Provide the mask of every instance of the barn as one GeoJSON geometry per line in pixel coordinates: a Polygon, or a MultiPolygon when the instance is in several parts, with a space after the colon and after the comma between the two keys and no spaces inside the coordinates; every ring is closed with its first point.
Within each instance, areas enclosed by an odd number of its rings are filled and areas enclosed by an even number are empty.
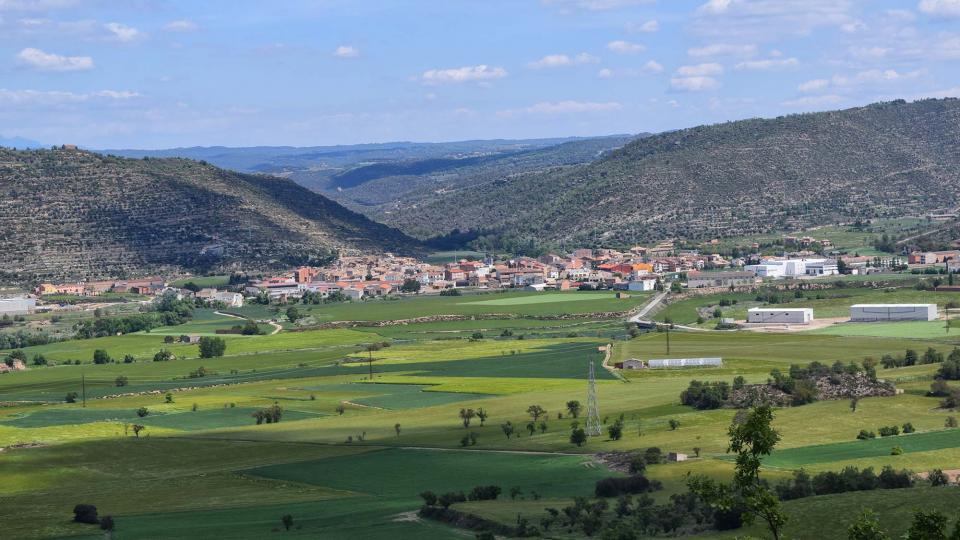
{"type": "Polygon", "coordinates": [[[801,324],[809,324],[813,319],[813,310],[810,308],[778,308],[780,309],[754,307],[748,310],[748,317],[747,322],[752,323],[778,323],[801,324]]]}
{"type": "Polygon", "coordinates": [[[850,322],[903,321],[932,321],[938,319],[937,304],[858,304],[850,306],[850,322]]]}
{"type": "Polygon", "coordinates": [[[718,367],[722,366],[722,358],[677,358],[675,359],[652,359],[647,362],[647,366],[652,369],[661,368],[707,367],[718,367]]]}

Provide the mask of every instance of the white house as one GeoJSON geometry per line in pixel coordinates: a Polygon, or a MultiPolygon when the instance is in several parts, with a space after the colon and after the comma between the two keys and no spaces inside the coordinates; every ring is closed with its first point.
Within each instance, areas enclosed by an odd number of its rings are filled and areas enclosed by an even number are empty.
{"type": "Polygon", "coordinates": [[[936,304],[858,304],[850,306],[850,320],[854,322],[900,321],[932,321],[937,319],[938,313],[936,304]]]}
{"type": "Polygon", "coordinates": [[[780,309],[755,307],[748,310],[748,315],[747,322],[752,323],[778,323],[801,324],[809,324],[813,319],[813,310],[810,308],[778,308],[780,309]]]}
{"type": "Polygon", "coordinates": [[[242,295],[236,292],[222,291],[217,291],[213,296],[213,300],[225,304],[230,307],[242,307],[244,303],[244,299],[242,295]]]}
{"type": "Polygon", "coordinates": [[[647,278],[645,279],[639,279],[630,281],[628,285],[627,290],[632,291],[651,291],[655,289],[656,283],[658,281],[654,278],[647,278]]]}

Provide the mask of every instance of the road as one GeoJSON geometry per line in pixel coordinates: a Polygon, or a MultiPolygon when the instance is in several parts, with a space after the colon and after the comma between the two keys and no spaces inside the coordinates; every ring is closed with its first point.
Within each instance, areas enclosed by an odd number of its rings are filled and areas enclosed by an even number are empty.
{"type": "MultiPolygon", "coordinates": [[[[278,333],[282,330],[282,326],[274,322],[270,321],[266,321],[266,323],[273,327],[273,331],[268,335],[274,335],[278,333]]],[[[244,320],[251,320],[244,317],[228,313],[217,311],[213,312],[218,315],[244,320]]]]}

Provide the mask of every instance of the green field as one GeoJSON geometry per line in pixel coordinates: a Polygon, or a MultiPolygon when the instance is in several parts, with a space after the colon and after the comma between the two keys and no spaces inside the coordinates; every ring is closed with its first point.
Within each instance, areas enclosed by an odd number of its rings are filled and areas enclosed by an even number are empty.
{"type": "MultiPolygon", "coordinates": [[[[622,318],[609,315],[641,305],[646,298],[614,299],[611,292],[531,293],[520,292],[304,306],[317,319],[373,322],[436,315],[484,315],[475,319],[298,331],[256,336],[226,335],[226,356],[200,360],[196,345],[163,344],[163,335],[212,334],[239,321],[200,309],[189,324],[139,334],[60,343],[27,349],[28,356],[41,353],[59,364],[0,376],[0,448],[0,499],[4,503],[3,536],[15,538],[103,537],[96,528],[70,523],[70,510],[78,503],[96,504],[101,513],[116,517],[116,538],[260,538],[278,535],[312,538],[474,538],[474,532],[415,517],[421,491],[469,490],[479,484],[497,484],[505,491],[497,501],[459,503],[454,507],[512,527],[519,514],[537,525],[546,507],[563,508],[576,497],[592,495],[596,479],[616,474],[592,459],[597,452],[642,450],[656,446],[664,452],[700,453],[700,458],[677,464],[651,465],[647,473],[664,484],[653,496],[661,504],[684,492],[687,472],[728,481],[732,472],[727,429],[736,411],[729,409],[701,411],[680,405],[679,396],[692,379],[764,382],[773,368],[786,369],[793,363],[851,361],[931,347],[948,354],[960,341],[960,334],[946,334],[941,323],[841,324],[822,331],[787,333],[717,332],[670,332],[650,332],[630,338],[622,318]],[[612,343],[612,359],[721,356],[725,364],[718,368],[627,371],[622,379],[603,368],[600,347],[612,343]],[[580,447],[570,442],[569,400],[587,401],[587,367],[595,365],[602,434],[580,447]],[[257,425],[252,413],[275,404],[283,408],[282,422],[257,425]],[[114,359],[133,354],[135,363],[91,364],[94,349],[106,349],[114,359]],[[487,415],[465,427],[459,411],[482,408],[487,415]],[[151,361],[162,346],[183,357],[169,362],[151,361]],[[86,403],[64,403],[66,393],[86,390],[86,403]],[[528,432],[531,404],[547,411],[528,432]],[[605,428],[622,421],[623,437],[612,441],[605,428]],[[281,533],[280,515],[293,515],[295,527],[281,533]],[[130,430],[133,424],[146,426],[138,439],[130,430]],[[508,491],[515,486],[524,493],[513,500],[508,491]],[[501,427],[508,422],[515,428],[509,438],[501,427]],[[202,366],[206,376],[189,377],[202,366]]],[[[906,391],[898,396],[861,399],[855,414],[844,399],[776,410],[774,426],[783,435],[776,451],[765,461],[764,477],[776,482],[801,466],[812,472],[884,465],[921,471],[960,468],[960,430],[944,430],[945,417],[958,413],[939,409],[939,399],[925,396],[937,365],[921,365],[878,372],[906,391]],[[912,422],[917,434],[856,442],[858,430],[912,422]],[[903,447],[903,455],[890,456],[894,444],[903,447]]],[[[911,509],[891,503],[906,495],[892,491],[793,500],[784,505],[796,520],[808,520],[831,501],[853,514],[862,500],[894,516],[883,523],[908,519],[911,509]]],[[[924,302],[934,293],[836,288],[822,291],[824,310],[879,296],[924,302]]],[[[718,295],[674,303],[666,309],[681,318],[733,295],[718,295]]],[[[249,306],[240,311],[253,318],[270,318],[284,306],[249,306]]],[[[791,533],[803,538],[812,529],[803,521],[791,524],[791,533]]],[[[731,538],[763,531],[750,529],[732,534],[705,534],[702,538],[731,538]]],[[[917,500],[933,499],[929,489],[915,488],[917,500]]],[[[742,309],[754,300],[745,294],[731,310],[742,309]]],[[[559,538],[583,538],[577,533],[556,532],[559,538]]]]}

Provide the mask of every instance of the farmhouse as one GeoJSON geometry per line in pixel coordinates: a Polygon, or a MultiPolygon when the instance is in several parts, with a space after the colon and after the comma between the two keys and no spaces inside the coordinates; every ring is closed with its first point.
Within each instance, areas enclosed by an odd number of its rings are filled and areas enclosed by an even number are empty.
{"type": "Polygon", "coordinates": [[[668,461],[675,462],[679,462],[686,461],[688,458],[687,454],[674,452],[670,452],[668,455],[668,461]]]}
{"type": "Polygon", "coordinates": [[[620,369],[644,369],[645,367],[644,363],[640,360],[633,358],[621,362],[620,369]]]}
{"type": "Polygon", "coordinates": [[[721,358],[714,357],[712,358],[690,358],[668,359],[652,359],[647,362],[647,367],[654,369],[661,368],[705,367],[719,367],[723,365],[721,358]]]}
{"type": "Polygon", "coordinates": [[[747,322],[752,323],[779,323],[802,324],[809,324],[813,319],[813,310],[810,308],[778,308],[780,309],[754,307],[748,310],[748,317],[747,322]]]}
{"type": "Polygon", "coordinates": [[[937,304],[857,304],[850,307],[850,320],[854,322],[900,321],[931,321],[937,319],[937,304]]]}

